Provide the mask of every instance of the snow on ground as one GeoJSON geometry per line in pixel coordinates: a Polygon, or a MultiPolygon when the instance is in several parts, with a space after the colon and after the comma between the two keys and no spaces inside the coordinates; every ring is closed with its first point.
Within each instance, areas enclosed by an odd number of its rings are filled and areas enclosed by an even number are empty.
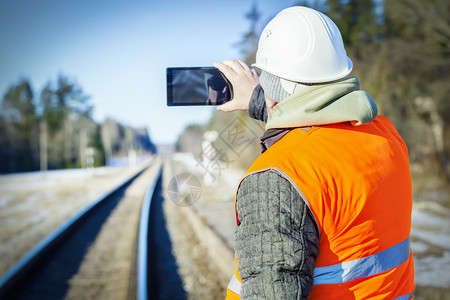
{"type": "Polygon", "coordinates": [[[413,241],[411,244],[414,256],[415,268],[415,280],[417,284],[428,286],[434,286],[446,288],[450,287],[450,210],[434,202],[422,202],[414,206],[412,217],[412,230],[411,234],[413,241]]]}
{"type": "MultiPolygon", "coordinates": [[[[450,267],[450,251],[445,251],[442,256],[429,256],[422,258],[418,259],[416,256],[415,261],[415,280],[416,284],[423,286],[432,286],[446,288],[450,287],[450,277],[449,273],[450,267]]],[[[414,253],[414,247],[413,250],[414,253]]]]}
{"type": "Polygon", "coordinates": [[[413,236],[431,245],[439,247],[448,251],[450,251],[450,215],[444,216],[440,216],[428,211],[414,209],[412,214],[413,232],[413,236]]]}
{"type": "Polygon", "coordinates": [[[236,169],[231,166],[224,166],[226,165],[218,166],[214,165],[213,162],[202,161],[199,157],[195,157],[192,153],[182,153],[178,152],[173,155],[172,159],[176,162],[182,163],[190,172],[199,176],[202,178],[202,176],[207,178],[209,174],[213,174],[214,178],[209,179],[213,181],[220,179],[227,184],[227,186],[234,190],[241,177],[245,172],[245,170],[236,169]]]}
{"type": "Polygon", "coordinates": [[[194,172],[199,172],[199,173],[203,171],[200,165],[199,161],[193,154],[189,153],[178,152],[174,154],[173,154],[172,158],[174,161],[183,163],[185,166],[194,172]]]}
{"type": "Polygon", "coordinates": [[[203,161],[189,153],[175,153],[172,158],[174,163],[176,173],[188,172],[198,177],[202,184],[202,193],[194,207],[197,214],[208,223],[211,228],[225,239],[230,246],[233,244],[233,237],[236,226],[236,222],[233,203],[234,199],[234,194],[238,180],[244,174],[244,170],[240,170],[231,165],[220,168],[212,162],[207,160],[203,161]]]}
{"type": "Polygon", "coordinates": [[[22,191],[24,190],[40,188],[46,188],[69,181],[95,176],[101,176],[113,172],[114,168],[102,167],[101,168],[83,169],[53,170],[42,172],[33,172],[9,174],[5,175],[0,175],[0,195],[6,192],[22,191]]]}

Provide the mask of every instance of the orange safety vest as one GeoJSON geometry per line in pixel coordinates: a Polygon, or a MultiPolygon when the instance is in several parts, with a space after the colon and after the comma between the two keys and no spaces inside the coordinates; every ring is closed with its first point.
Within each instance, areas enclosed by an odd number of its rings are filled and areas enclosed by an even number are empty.
{"type": "MultiPolygon", "coordinates": [[[[272,169],[276,171],[290,181],[305,201],[312,212],[320,232],[319,253],[315,264],[313,288],[309,299],[413,299],[414,283],[414,269],[410,241],[412,201],[411,184],[408,155],[406,146],[390,121],[379,115],[373,122],[360,126],[353,126],[349,123],[343,123],[314,127],[310,130],[294,129],[272,146],[257,159],[242,178],[240,182],[248,175],[272,169]]],[[[238,299],[241,281],[237,272],[229,285],[227,299],[238,299]]]]}

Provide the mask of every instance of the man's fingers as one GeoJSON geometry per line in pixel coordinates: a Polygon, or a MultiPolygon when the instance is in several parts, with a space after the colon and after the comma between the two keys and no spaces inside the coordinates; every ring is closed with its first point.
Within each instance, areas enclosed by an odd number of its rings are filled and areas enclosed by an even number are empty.
{"type": "Polygon", "coordinates": [[[242,68],[246,70],[250,70],[250,71],[254,69],[249,66],[244,62],[240,60],[238,60],[237,63],[239,63],[239,64],[242,68]]]}
{"type": "Polygon", "coordinates": [[[241,64],[246,64],[242,62],[240,63],[239,61],[235,60],[227,60],[222,62],[223,66],[224,65],[231,70],[232,70],[237,73],[240,73],[240,71],[245,70],[244,66],[241,64]]]}
{"type": "Polygon", "coordinates": [[[216,107],[216,108],[218,111],[229,112],[234,110],[234,105],[233,101],[228,101],[230,102],[227,102],[221,105],[216,107]]]}
{"type": "Polygon", "coordinates": [[[237,60],[227,60],[221,63],[214,63],[214,66],[220,70],[230,81],[239,80],[243,77],[239,76],[252,77],[258,76],[258,73],[252,68],[248,66],[245,62],[237,60]]]}
{"type": "Polygon", "coordinates": [[[220,71],[226,75],[227,72],[228,74],[228,66],[222,63],[214,63],[214,67],[216,67],[220,71]]]}
{"type": "Polygon", "coordinates": [[[235,60],[228,60],[223,62],[225,64],[238,74],[241,74],[245,72],[247,72],[251,69],[248,66],[248,65],[241,61],[235,60]]]}
{"type": "Polygon", "coordinates": [[[224,63],[214,63],[214,66],[220,70],[225,76],[227,78],[231,81],[238,75],[236,71],[231,67],[228,65],[224,63]]]}

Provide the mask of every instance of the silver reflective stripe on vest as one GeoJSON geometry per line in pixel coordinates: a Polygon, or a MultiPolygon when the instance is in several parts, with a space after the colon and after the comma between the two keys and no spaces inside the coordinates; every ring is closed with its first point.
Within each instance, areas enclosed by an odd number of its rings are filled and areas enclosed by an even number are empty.
{"type": "Polygon", "coordinates": [[[233,275],[233,276],[230,282],[229,281],[228,289],[229,289],[233,292],[238,295],[240,295],[241,283],[237,278],[236,275],[233,275]]]}
{"type": "Polygon", "coordinates": [[[373,255],[359,259],[325,267],[317,267],[314,271],[314,285],[327,284],[338,284],[347,282],[358,279],[367,277],[387,271],[400,265],[408,259],[410,254],[410,238],[408,237],[407,239],[385,250],[373,255]]]}
{"type": "Polygon", "coordinates": [[[410,293],[406,295],[404,295],[393,299],[396,300],[408,300],[413,298],[414,293],[410,293]]]}

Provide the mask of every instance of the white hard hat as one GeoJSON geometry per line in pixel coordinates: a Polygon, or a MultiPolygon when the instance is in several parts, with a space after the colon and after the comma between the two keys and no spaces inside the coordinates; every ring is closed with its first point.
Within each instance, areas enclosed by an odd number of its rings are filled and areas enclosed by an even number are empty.
{"type": "Polygon", "coordinates": [[[312,83],[324,82],[336,80],[344,77],[350,73],[353,65],[351,60],[347,56],[339,29],[332,20],[322,13],[307,7],[298,6],[288,8],[282,11],[270,21],[264,29],[260,37],[254,66],[285,79],[297,82],[312,83]]]}

